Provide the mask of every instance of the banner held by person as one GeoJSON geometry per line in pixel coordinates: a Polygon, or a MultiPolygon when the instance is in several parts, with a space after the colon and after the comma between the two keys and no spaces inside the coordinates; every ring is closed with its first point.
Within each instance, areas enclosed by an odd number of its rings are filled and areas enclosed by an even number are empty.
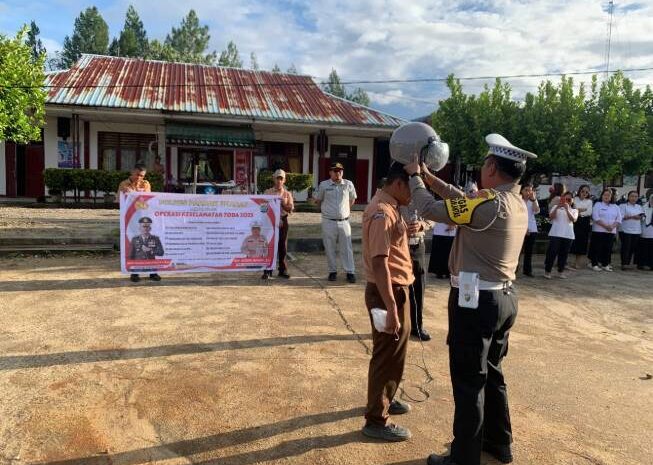
{"type": "Polygon", "coordinates": [[[198,195],[130,192],[121,197],[120,213],[121,229],[121,272],[126,273],[142,273],[146,272],[167,273],[225,271],[254,271],[269,268],[277,261],[277,238],[280,214],[279,197],[266,195],[198,195]]]}

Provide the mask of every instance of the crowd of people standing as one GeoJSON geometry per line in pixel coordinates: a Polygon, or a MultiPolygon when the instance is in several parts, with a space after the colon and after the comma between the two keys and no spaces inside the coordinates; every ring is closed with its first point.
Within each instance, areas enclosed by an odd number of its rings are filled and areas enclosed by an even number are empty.
{"type": "MultiPolygon", "coordinates": [[[[653,269],[652,250],[653,226],[652,222],[653,210],[653,195],[649,196],[648,200],[641,206],[637,191],[630,191],[625,202],[617,205],[615,201],[615,192],[610,188],[603,189],[598,199],[593,202],[589,185],[581,185],[575,194],[566,190],[563,184],[557,183],[551,187],[548,202],[547,216],[551,225],[548,235],[549,239],[545,259],[545,278],[550,279],[554,264],[557,268],[557,276],[563,279],[568,277],[565,271],[581,269],[587,256],[587,267],[598,272],[603,271],[612,272],[612,253],[615,241],[619,238],[621,269],[625,271],[633,268],[633,262],[638,270],[653,269]],[[570,253],[574,258],[573,262],[567,263],[570,253]]],[[[526,276],[532,277],[532,256],[535,240],[538,234],[536,216],[540,210],[531,185],[523,185],[521,193],[529,213],[529,230],[524,240],[522,273],[526,276]]]]}

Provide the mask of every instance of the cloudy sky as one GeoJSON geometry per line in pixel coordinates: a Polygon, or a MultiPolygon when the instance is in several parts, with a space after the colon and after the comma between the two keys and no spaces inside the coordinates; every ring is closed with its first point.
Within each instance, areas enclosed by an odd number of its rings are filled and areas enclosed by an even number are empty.
{"type": "MultiPolygon", "coordinates": [[[[599,0],[554,0],[538,1],[516,0],[479,1],[401,0],[312,1],[296,0],[246,0],[180,1],[176,0],[142,1],[103,0],[94,2],[109,25],[111,37],[120,32],[128,4],[132,3],[140,14],[150,38],[162,38],[193,7],[201,21],[211,27],[211,49],[221,51],[229,40],[235,41],[245,62],[249,65],[249,53],[255,51],[261,68],[270,69],[276,62],[283,70],[294,64],[300,73],[324,80],[334,67],[344,81],[442,78],[452,73],[460,77],[512,75],[601,70],[606,68],[606,41],[609,21],[608,2],[599,0]]],[[[612,29],[610,69],[653,68],[653,0],[615,1],[612,29]]],[[[35,20],[41,30],[41,37],[50,53],[60,48],[65,36],[71,34],[74,20],[82,9],[93,5],[70,0],[0,0],[0,33],[13,34],[24,23],[35,20]]],[[[436,108],[438,100],[447,96],[447,90],[441,82],[361,84],[370,95],[373,107],[409,119],[428,114],[436,108]]],[[[534,90],[542,78],[509,78],[516,99],[534,90]]],[[[653,82],[653,70],[626,73],[639,86],[653,82]]],[[[475,93],[488,81],[464,81],[466,91],[475,93]]]]}

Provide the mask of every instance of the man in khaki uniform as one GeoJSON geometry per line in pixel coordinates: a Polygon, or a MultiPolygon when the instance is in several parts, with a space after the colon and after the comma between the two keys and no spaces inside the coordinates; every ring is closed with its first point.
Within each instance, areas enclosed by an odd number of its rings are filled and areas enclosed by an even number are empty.
{"type": "Polygon", "coordinates": [[[151,187],[149,181],[145,180],[146,172],[146,168],[143,164],[138,164],[132,169],[130,177],[119,184],[118,191],[119,193],[140,192],[151,192],[151,187]]]}
{"type": "Polygon", "coordinates": [[[251,224],[251,234],[244,239],[241,248],[241,252],[245,254],[248,258],[259,257],[266,257],[268,254],[268,243],[264,235],[261,234],[261,224],[256,221],[251,224]]]}
{"type": "Polygon", "coordinates": [[[517,183],[524,172],[527,158],[535,158],[534,154],[514,146],[499,134],[492,134],[486,137],[489,148],[481,173],[482,190],[473,198],[465,197],[463,192],[432,175],[425,167],[415,163],[405,166],[411,177],[412,200],[421,214],[427,219],[460,226],[450,253],[451,288],[448,307],[449,327],[447,342],[449,346],[450,370],[455,406],[451,456],[430,455],[427,461],[429,465],[479,465],[481,450],[485,450],[504,463],[512,462],[512,436],[506,387],[501,367],[502,360],[507,353],[509,333],[516,319],[518,302],[513,287],[521,246],[528,225],[527,212],[517,183]],[[445,201],[436,201],[425,188],[424,181],[445,201]]]}
{"type": "MultiPolygon", "coordinates": [[[[287,255],[288,217],[292,212],[294,208],[294,201],[291,193],[285,188],[286,172],[281,169],[277,169],[273,174],[274,186],[266,190],[263,194],[270,195],[276,195],[280,197],[280,222],[278,238],[278,276],[282,278],[289,279],[288,266],[286,259],[287,255]]],[[[268,279],[272,274],[272,270],[265,270],[261,279],[268,279]]]]}
{"type": "Polygon", "coordinates": [[[399,213],[399,205],[407,205],[410,201],[408,177],[401,164],[394,163],[391,168],[383,189],[376,193],[364,212],[362,230],[363,260],[367,283],[365,291],[365,301],[372,325],[373,341],[373,351],[369,366],[368,385],[368,397],[365,415],[366,421],[363,432],[366,436],[391,441],[402,441],[411,438],[411,433],[407,429],[388,422],[390,414],[408,413],[410,406],[393,399],[402,378],[411,327],[408,286],[414,281],[407,232],[415,232],[417,225],[408,226],[399,213]],[[375,307],[388,311],[385,332],[378,332],[373,323],[371,312],[375,307]]]}

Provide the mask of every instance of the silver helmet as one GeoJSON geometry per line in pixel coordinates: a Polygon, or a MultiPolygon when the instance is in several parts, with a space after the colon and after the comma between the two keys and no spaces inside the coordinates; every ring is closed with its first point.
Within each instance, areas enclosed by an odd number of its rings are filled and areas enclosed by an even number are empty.
{"type": "Polygon", "coordinates": [[[414,162],[416,157],[419,157],[419,161],[425,163],[430,170],[435,172],[440,170],[446,165],[449,155],[449,148],[448,144],[441,141],[439,136],[431,126],[420,122],[411,122],[401,126],[394,131],[390,140],[390,154],[392,159],[404,165],[414,162]]]}

